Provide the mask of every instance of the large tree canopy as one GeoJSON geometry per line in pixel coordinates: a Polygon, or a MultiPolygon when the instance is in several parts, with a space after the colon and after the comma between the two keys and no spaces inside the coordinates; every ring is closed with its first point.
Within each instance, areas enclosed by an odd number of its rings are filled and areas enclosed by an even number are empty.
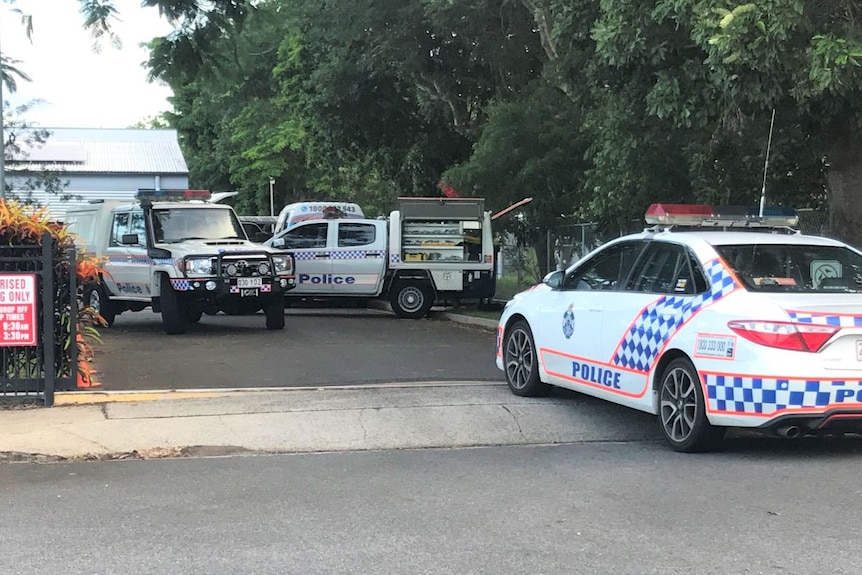
{"type": "Polygon", "coordinates": [[[475,0],[365,0],[357,3],[328,0],[146,0],[179,26],[175,35],[152,42],[151,74],[169,83],[175,93],[172,123],[180,130],[195,184],[240,190],[242,209],[262,211],[268,204],[268,177],[276,177],[278,202],[323,196],[356,200],[384,212],[398,194],[433,194],[438,180],[445,179],[465,195],[484,195],[492,208],[531,195],[530,220],[538,229],[550,225],[562,214],[594,219],[615,230],[625,227],[654,201],[699,201],[756,205],[765,186],[768,203],[831,207],[834,233],[861,246],[862,194],[862,29],[857,20],[862,4],[857,0],[773,0],[744,4],[705,0],[475,0]],[[771,127],[774,134],[766,172],[766,149],[771,127]]]}

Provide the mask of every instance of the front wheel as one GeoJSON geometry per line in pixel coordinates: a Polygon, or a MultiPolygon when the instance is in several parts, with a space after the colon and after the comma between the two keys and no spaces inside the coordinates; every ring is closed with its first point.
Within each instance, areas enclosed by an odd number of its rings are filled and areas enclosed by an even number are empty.
{"type": "Polygon", "coordinates": [[[188,319],[186,310],[182,306],[180,296],[172,287],[169,280],[166,278],[162,280],[160,292],[161,313],[163,328],[166,333],[170,335],[185,334],[188,319]]]}
{"type": "Polygon", "coordinates": [[[659,389],[659,399],[658,422],[663,435],[668,443],[675,451],[689,453],[710,451],[715,449],[721,444],[726,428],[712,426],[706,416],[704,395],[697,371],[688,359],[679,358],[670,362],[662,374],[659,389]]]}
{"type": "Polygon", "coordinates": [[[103,283],[89,283],[84,289],[84,301],[85,305],[91,308],[104,319],[107,326],[112,326],[115,320],[116,314],[116,304],[109,299],[103,283]]]}
{"type": "Polygon", "coordinates": [[[551,389],[550,385],[542,382],[539,377],[537,352],[531,331],[526,321],[521,320],[515,323],[507,329],[503,346],[503,360],[506,380],[511,392],[518,396],[533,397],[547,395],[551,389]]]}
{"type": "Polygon", "coordinates": [[[280,330],[284,328],[285,324],[285,299],[282,294],[277,296],[271,296],[268,302],[264,305],[263,310],[266,317],[266,328],[269,330],[280,330]]]}
{"type": "Polygon", "coordinates": [[[427,283],[413,282],[402,282],[393,286],[390,295],[390,304],[395,314],[399,317],[409,319],[419,319],[425,317],[428,313],[433,303],[433,292],[431,288],[427,283]]]}

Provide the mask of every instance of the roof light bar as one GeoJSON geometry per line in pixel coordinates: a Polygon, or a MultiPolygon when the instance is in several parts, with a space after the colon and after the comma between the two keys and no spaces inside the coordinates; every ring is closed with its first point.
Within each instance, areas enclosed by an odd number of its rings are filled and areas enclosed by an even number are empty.
{"type": "Polygon", "coordinates": [[[706,219],[714,218],[714,212],[712,206],[703,204],[663,204],[657,203],[650,206],[645,215],[645,219],[648,224],[657,225],[699,225],[706,219]]]}
{"type": "Polygon", "coordinates": [[[798,223],[798,217],[794,209],[780,206],[765,208],[763,217],[758,216],[757,208],[751,208],[744,206],[719,206],[714,208],[705,204],[652,204],[648,209],[645,215],[646,223],[652,225],[678,226],[719,227],[795,227],[798,223]]]}
{"type": "Polygon", "coordinates": [[[210,199],[212,193],[208,190],[199,190],[155,189],[138,189],[136,195],[136,199],[143,201],[189,201],[193,200],[206,201],[210,199]]]}

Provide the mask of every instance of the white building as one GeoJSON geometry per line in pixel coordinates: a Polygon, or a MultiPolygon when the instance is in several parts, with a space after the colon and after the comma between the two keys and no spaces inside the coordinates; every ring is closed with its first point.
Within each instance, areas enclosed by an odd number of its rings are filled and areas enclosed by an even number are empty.
{"type": "Polygon", "coordinates": [[[139,188],[166,189],[188,189],[188,169],[179,145],[176,130],[160,129],[98,129],[76,128],[45,128],[50,134],[45,143],[32,145],[16,142],[21,151],[6,159],[6,178],[14,193],[22,197],[30,192],[22,191],[26,181],[35,175],[47,171],[59,178],[63,185],[62,195],[73,195],[73,199],[63,200],[57,195],[38,190],[32,192],[32,199],[40,204],[49,206],[52,218],[61,219],[69,206],[96,200],[132,199],[139,188]]]}

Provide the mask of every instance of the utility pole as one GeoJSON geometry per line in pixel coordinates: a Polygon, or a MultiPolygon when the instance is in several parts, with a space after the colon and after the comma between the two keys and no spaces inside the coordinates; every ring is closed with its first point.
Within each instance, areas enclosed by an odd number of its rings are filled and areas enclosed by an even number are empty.
{"type": "MultiPolygon", "coordinates": [[[[0,200],[5,200],[6,196],[5,167],[5,142],[4,119],[3,92],[3,79],[0,75],[0,200]]],[[[0,62],[2,62],[2,50],[0,50],[0,62]]]]}
{"type": "Polygon", "coordinates": [[[275,181],[275,177],[269,177],[270,191],[270,215],[274,217],[274,198],[273,189],[275,181]]]}

